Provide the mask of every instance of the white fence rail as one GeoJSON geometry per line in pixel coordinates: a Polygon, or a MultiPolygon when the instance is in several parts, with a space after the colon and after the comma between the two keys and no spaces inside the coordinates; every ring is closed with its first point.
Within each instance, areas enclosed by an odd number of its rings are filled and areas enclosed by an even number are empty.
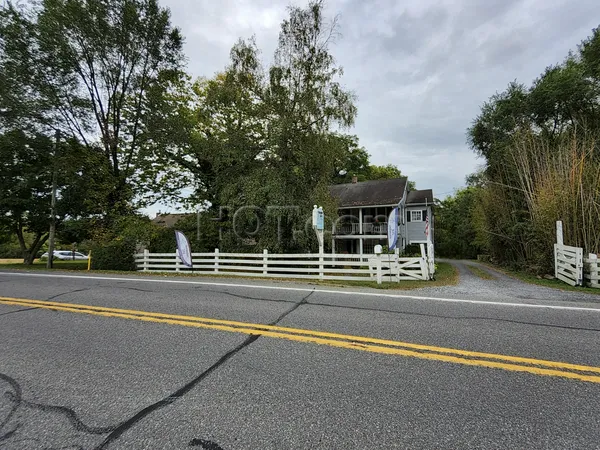
{"type": "Polygon", "coordinates": [[[589,257],[584,259],[584,278],[586,286],[594,288],[600,288],[600,259],[594,254],[590,254],[589,257]]]}
{"type": "Polygon", "coordinates": [[[562,245],[558,243],[554,245],[555,269],[555,277],[573,286],[579,286],[583,285],[583,249],[581,248],[562,245]]]}
{"type": "Polygon", "coordinates": [[[183,265],[177,253],[150,253],[146,250],[135,255],[137,269],[146,272],[171,272],[226,275],[231,276],[333,280],[358,281],[375,281],[379,284],[384,281],[427,280],[433,276],[426,256],[407,258],[394,255],[302,254],[272,254],[265,250],[260,254],[222,253],[216,248],[214,253],[192,253],[193,269],[183,265]]]}

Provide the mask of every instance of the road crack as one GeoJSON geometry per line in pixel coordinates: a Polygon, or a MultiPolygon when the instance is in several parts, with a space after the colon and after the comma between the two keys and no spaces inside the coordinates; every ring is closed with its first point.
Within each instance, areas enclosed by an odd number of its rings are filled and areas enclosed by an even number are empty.
{"type": "Polygon", "coordinates": [[[315,292],[314,290],[304,297],[287,311],[283,313],[274,321],[268,324],[272,326],[279,324],[277,323],[279,323],[286,317],[300,307],[300,306],[308,304],[308,298],[315,292]]]}
{"type": "Polygon", "coordinates": [[[3,316],[11,314],[23,312],[33,310],[40,309],[37,307],[32,307],[28,308],[25,308],[17,310],[7,312],[0,314],[0,317],[3,316]]]}
{"type": "MultiPolygon", "coordinates": [[[[31,409],[66,418],[71,427],[75,430],[89,435],[100,436],[105,435],[104,440],[94,448],[98,450],[105,449],[116,441],[125,433],[134,427],[149,415],[176,402],[196,387],[205,379],[237,354],[260,338],[260,334],[250,335],[239,344],[220,357],[217,361],[189,382],[160,400],[140,410],[128,419],[114,425],[101,427],[91,427],[82,422],[74,410],[64,406],[59,406],[30,402],[23,399],[21,386],[9,376],[0,373],[0,378],[11,388],[1,396],[10,403],[9,415],[0,424],[0,442],[12,442],[16,439],[22,441],[24,437],[21,432],[25,424],[16,418],[17,410],[31,409]]],[[[268,325],[276,325],[301,306],[307,304],[308,299],[315,291],[313,290],[276,318],[268,325]]],[[[190,441],[189,446],[198,446],[208,450],[222,450],[218,444],[209,440],[197,438],[190,441]]],[[[67,294],[84,291],[88,289],[78,289],[55,295],[51,299],[67,294]]],[[[83,448],[75,444],[62,448],[83,448]]],[[[14,313],[23,310],[9,312],[14,313]]]]}
{"type": "MultiPolygon", "coordinates": [[[[238,353],[259,339],[261,335],[249,335],[243,342],[225,354],[216,362],[192,380],[177,390],[157,402],[150,405],[144,408],[114,429],[95,450],[102,450],[115,441],[123,434],[149,415],[159,410],[172,404],[183,397],[206,378],[238,353]]],[[[308,298],[315,292],[311,292],[278,317],[275,321],[272,322],[268,325],[276,325],[282,320],[302,305],[307,303],[308,298]]],[[[213,442],[196,439],[191,442],[203,443],[210,443],[213,447],[203,447],[211,450],[221,448],[213,442]]]]}
{"type": "Polygon", "coordinates": [[[278,299],[269,299],[261,297],[254,297],[240,294],[236,294],[226,291],[214,290],[210,289],[206,289],[200,286],[199,286],[194,289],[198,289],[202,292],[207,292],[227,295],[233,297],[242,299],[262,301],[270,302],[283,303],[292,303],[296,304],[296,302],[292,300],[278,299]]]}
{"type": "Polygon", "coordinates": [[[78,289],[72,290],[54,295],[46,299],[48,300],[52,300],[58,298],[58,297],[74,293],[86,291],[90,290],[90,288],[81,288],[83,289],[78,289]]]}

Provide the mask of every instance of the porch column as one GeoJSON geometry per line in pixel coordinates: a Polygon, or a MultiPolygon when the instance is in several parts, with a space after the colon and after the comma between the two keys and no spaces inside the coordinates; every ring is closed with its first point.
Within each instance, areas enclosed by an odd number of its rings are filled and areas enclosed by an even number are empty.
{"type": "Polygon", "coordinates": [[[362,235],[359,239],[359,254],[362,255],[363,253],[363,239],[362,235]]]}
{"type": "MultiPolygon", "coordinates": [[[[361,208],[359,208],[359,234],[362,235],[363,233],[363,209],[361,208]]],[[[361,241],[362,243],[362,240],[361,241]]],[[[362,254],[362,251],[361,252],[362,254]]]]}

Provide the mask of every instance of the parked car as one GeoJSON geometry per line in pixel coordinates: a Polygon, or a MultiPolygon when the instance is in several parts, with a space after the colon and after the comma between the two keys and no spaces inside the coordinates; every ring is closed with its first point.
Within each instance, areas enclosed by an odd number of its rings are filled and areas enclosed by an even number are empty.
{"type": "MultiPolygon", "coordinates": [[[[87,260],[88,256],[83,254],[79,252],[75,252],[68,250],[62,250],[58,251],[54,251],[53,254],[54,255],[53,259],[56,260],[87,260]]],[[[47,251],[46,253],[42,254],[41,259],[47,259],[49,255],[47,251]]]]}

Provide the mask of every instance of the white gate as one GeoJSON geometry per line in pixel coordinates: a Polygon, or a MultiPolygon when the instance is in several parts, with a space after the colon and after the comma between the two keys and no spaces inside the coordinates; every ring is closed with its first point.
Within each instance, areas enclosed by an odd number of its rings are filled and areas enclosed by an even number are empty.
{"type": "Polygon", "coordinates": [[[558,220],[556,224],[557,230],[557,242],[554,246],[555,276],[558,279],[572,286],[583,286],[583,270],[584,266],[583,259],[583,248],[568,246],[564,245],[563,240],[563,235],[562,222],[558,220]]]}
{"type": "Polygon", "coordinates": [[[573,286],[579,286],[583,285],[583,249],[581,248],[556,244],[554,245],[555,265],[555,277],[573,286]]]}

